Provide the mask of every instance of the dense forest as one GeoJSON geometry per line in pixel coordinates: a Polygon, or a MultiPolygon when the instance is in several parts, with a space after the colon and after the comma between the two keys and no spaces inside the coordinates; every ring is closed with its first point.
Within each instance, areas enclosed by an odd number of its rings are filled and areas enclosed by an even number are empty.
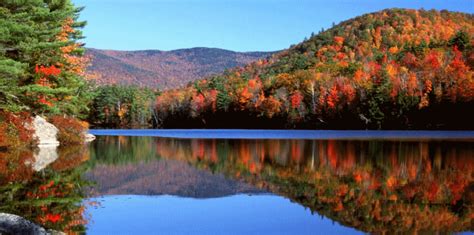
{"type": "Polygon", "coordinates": [[[83,118],[87,116],[91,93],[83,76],[88,63],[87,58],[83,56],[84,50],[79,40],[82,38],[80,29],[86,24],[77,20],[81,9],[76,7],[68,0],[28,0],[24,1],[12,0],[1,0],[0,5],[0,149],[33,143],[32,118],[36,115],[42,115],[50,119],[61,131],[60,137],[73,138],[66,141],[71,142],[80,141],[82,132],[88,125],[76,118],[83,118]]]}
{"type": "Polygon", "coordinates": [[[242,68],[237,68],[222,75],[198,81],[182,89],[167,91],[157,97],[156,105],[159,127],[207,127],[276,128],[389,129],[473,129],[474,113],[468,111],[473,109],[474,85],[473,75],[474,55],[474,15],[440,11],[392,9],[365,15],[343,22],[267,59],[256,62],[242,68]]]}
{"type": "MultiPolygon", "coordinates": [[[[430,10],[390,9],[358,17],[341,23],[310,37],[303,42],[266,59],[227,71],[223,74],[194,82],[183,88],[166,91],[157,96],[153,110],[148,119],[155,126],[165,128],[289,128],[330,129],[473,129],[474,113],[468,111],[473,109],[474,85],[473,75],[474,55],[474,16],[469,14],[430,10]]],[[[93,115],[90,121],[100,125],[105,123],[93,115]]],[[[114,123],[116,127],[123,126],[121,121],[114,123]]],[[[120,112],[121,108],[117,107],[115,113],[120,112]]],[[[120,106],[128,106],[122,102],[120,106]]]]}

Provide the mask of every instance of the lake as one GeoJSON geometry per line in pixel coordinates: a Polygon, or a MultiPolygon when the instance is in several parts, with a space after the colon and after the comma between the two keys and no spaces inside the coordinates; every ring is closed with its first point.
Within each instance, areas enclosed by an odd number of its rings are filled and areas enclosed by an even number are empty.
{"type": "Polygon", "coordinates": [[[99,137],[91,145],[62,148],[52,151],[32,151],[22,150],[0,154],[0,193],[0,211],[18,214],[50,228],[63,231],[84,231],[91,234],[347,234],[398,232],[472,232],[474,213],[474,132],[412,131],[285,131],[237,130],[92,130],[99,137]],[[39,155],[58,156],[45,163],[39,155]]]}

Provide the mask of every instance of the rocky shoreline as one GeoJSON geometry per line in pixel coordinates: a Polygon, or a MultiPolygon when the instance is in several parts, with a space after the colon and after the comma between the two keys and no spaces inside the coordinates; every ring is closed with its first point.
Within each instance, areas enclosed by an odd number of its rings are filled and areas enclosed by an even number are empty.
{"type": "MultiPolygon", "coordinates": [[[[31,124],[34,131],[33,136],[37,141],[36,149],[33,156],[35,160],[28,162],[24,162],[35,171],[38,172],[44,169],[59,158],[57,149],[60,143],[57,137],[59,130],[57,127],[50,123],[45,119],[39,116],[36,116],[31,124]]],[[[66,234],[62,232],[51,230],[47,230],[40,226],[22,217],[17,215],[0,212],[0,234],[23,234],[27,235],[30,234],[34,235],[39,234],[41,235],[46,234],[66,234]]],[[[86,132],[82,134],[85,143],[93,141],[95,136],[86,132]]]]}
{"type": "MultiPolygon", "coordinates": [[[[38,147],[51,146],[59,146],[60,144],[57,137],[59,130],[57,127],[50,123],[45,119],[40,116],[36,116],[33,121],[34,136],[38,141],[38,147]]],[[[96,137],[90,133],[84,132],[83,135],[84,142],[89,142],[94,141],[96,137]]]]}

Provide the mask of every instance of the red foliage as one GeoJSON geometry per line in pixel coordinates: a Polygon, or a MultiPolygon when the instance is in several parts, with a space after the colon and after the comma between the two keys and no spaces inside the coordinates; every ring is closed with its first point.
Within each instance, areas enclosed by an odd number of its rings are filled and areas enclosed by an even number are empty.
{"type": "Polygon", "coordinates": [[[362,182],[363,178],[362,179],[362,174],[360,172],[356,172],[353,174],[354,180],[355,182],[360,183],[362,182]]]}
{"type": "MultiPolygon", "coordinates": [[[[58,76],[61,72],[61,70],[53,65],[49,67],[35,65],[35,73],[41,76],[37,82],[38,85],[47,87],[51,87],[50,81],[49,78],[51,76],[58,76]]],[[[38,98],[38,103],[50,107],[54,106],[53,105],[46,97],[45,95],[39,95],[38,98]]]]}
{"type": "Polygon", "coordinates": [[[343,53],[340,52],[336,54],[336,58],[339,60],[340,60],[344,59],[346,55],[343,53]]]}
{"type": "Polygon", "coordinates": [[[354,100],[356,95],[356,91],[354,87],[350,84],[346,84],[348,83],[344,84],[342,91],[346,98],[348,103],[350,103],[354,100]]]}
{"type": "Polygon", "coordinates": [[[30,114],[26,112],[15,113],[0,111],[0,147],[13,147],[21,145],[32,145],[34,141],[33,135],[34,131],[32,125],[33,120],[30,114]]]}
{"type": "Polygon", "coordinates": [[[49,67],[40,66],[36,65],[35,69],[35,73],[44,75],[45,76],[58,76],[61,72],[61,70],[53,65],[52,65],[49,67]]]}
{"type": "Polygon", "coordinates": [[[412,67],[416,67],[418,65],[416,56],[413,54],[409,52],[407,52],[402,61],[404,64],[412,67]]]}
{"type": "Polygon", "coordinates": [[[455,77],[459,79],[459,78],[463,78],[465,74],[469,71],[470,68],[464,62],[462,51],[461,53],[455,45],[453,48],[454,59],[453,57],[453,59],[449,65],[447,69],[448,71],[448,73],[454,73],[455,77]]]}
{"type": "Polygon", "coordinates": [[[200,111],[204,109],[205,101],[205,99],[203,95],[201,94],[199,94],[193,97],[193,102],[195,105],[197,111],[200,111]]]}
{"type": "Polygon", "coordinates": [[[40,95],[39,97],[38,95],[38,103],[51,107],[54,105],[49,101],[46,99],[44,95],[40,95]]]}
{"type": "Polygon", "coordinates": [[[291,107],[295,109],[300,107],[301,103],[303,99],[303,95],[298,91],[296,91],[293,95],[292,94],[290,98],[291,102],[291,107]]]}
{"type": "Polygon", "coordinates": [[[59,214],[47,214],[45,218],[47,222],[48,221],[54,223],[56,223],[61,220],[61,215],[59,214]]]}
{"type": "Polygon", "coordinates": [[[440,187],[438,183],[433,181],[429,186],[427,190],[426,192],[425,190],[425,195],[427,199],[431,202],[433,202],[435,200],[440,189],[440,187]]]}
{"type": "Polygon", "coordinates": [[[433,50],[425,57],[426,62],[431,69],[439,69],[441,66],[440,60],[439,58],[440,56],[438,51],[433,50]]]}
{"type": "Polygon", "coordinates": [[[368,63],[368,65],[370,69],[370,75],[373,76],[377,76],[379,73],[381,69],[381,65],[374,61],[372,61],[368,63]]]}
{"type": "Polygon", "coordinates": [[[336,84],[334,84],[329,92],[329,97],[328,95],[327,102],[328,106],[330,109],[334,109],[336,106],[339,100],[338,91],[336,84]]]}

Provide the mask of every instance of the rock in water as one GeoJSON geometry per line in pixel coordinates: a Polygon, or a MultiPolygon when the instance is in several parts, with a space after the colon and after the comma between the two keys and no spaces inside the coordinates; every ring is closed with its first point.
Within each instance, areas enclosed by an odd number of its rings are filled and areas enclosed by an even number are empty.
{"type": "Polygon", "coordinates": [[[36,116],[33,121],[33,126],[35,131],[34,138],[35,136],[38,140],[38,144],[39,146],[44,145],[49,145],[58,146],[59,142],[57,138],[58,129],[52,124],[48,122],[43,118],[39,116],[36,116]]]}
{"type": "Polygon", "coordinates": [[[84,133],[84,138],[86,143],[91,142],[96,139],[96,136],[93,135],[89,133],[84,133]]]}
{"type": "Polygon", "coordinates": [[[39,235],[45,234],[49,234],[45,229],[34,223],[19,216],[11,214],[4,213],[0,213],[0,234],[23,234],[27,235],[32,234],[32,235],[41,234],[39,235]]]}

